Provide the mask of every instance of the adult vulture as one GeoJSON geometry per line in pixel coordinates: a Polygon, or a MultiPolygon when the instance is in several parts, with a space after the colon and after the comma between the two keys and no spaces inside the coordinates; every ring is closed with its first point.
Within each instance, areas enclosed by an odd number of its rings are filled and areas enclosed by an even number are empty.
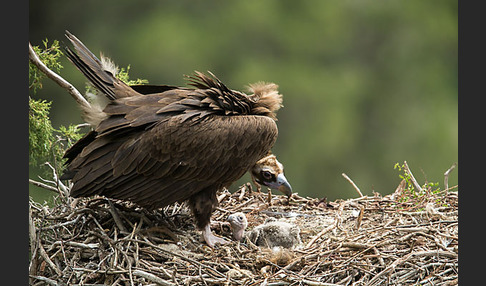
{"type": "MultiPolygon", "coordinates": [[[[91,108],[83,108],[83,118],[95,128],[65,152],[67,167],[61,179],[71,179],[73,183],[70,195],[74,197],[83,197],[97,194],[112,198],[131,201],[148,209],[160,208],[175,202],[187,201],[194,215],[197,226],[207,244],[212,247],[217,243],[228,242],[212,234],[209,225],[211,215],[217,204],[216,192],[228,186],[252,168],[258,173],[252,173],[254,180],[271,188],[277,188],[290,197],[291,188],[281,170],[271,173],[271,167],[255,166],[257,161],[269,155],[277,137],[276,112],[281,107],[282,99],[275,84],[259,83],[248,86],[252,93],[248,94],[229,89],[212,74],[208,75],[198,72],[188,78],[191,88],[186,88],[164,85],[142,85],[130,86],[115,77],[117,71],[113,63],[101,55],[101,61],[80,41],[66,30],[66,36],[74,46],[74,51],[66,46],[66,56],[86,77],[89,81],[105,98],[105,104],[93,102],[91,108]]],[[[273,164],[281,166],[273,157],[273,164]]]]}

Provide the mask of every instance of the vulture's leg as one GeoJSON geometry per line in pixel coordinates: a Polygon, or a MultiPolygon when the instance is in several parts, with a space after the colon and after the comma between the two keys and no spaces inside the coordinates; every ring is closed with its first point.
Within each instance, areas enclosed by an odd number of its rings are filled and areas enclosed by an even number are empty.
{"type": "Polygon", "coordinates": [[[189,200],[189,205],[191,208],[195,218],[197,228],[202,231],[202,236],[206,242],[210,247],[214,247],[216,243],[224,244],[230,242],[230,241],[220,237],[216,236],[211,232],[210,225],[210,218],[213,211],[216,207],[218,203],[216,195],[216,191],[208,188],[192,196],[189,200]]]}

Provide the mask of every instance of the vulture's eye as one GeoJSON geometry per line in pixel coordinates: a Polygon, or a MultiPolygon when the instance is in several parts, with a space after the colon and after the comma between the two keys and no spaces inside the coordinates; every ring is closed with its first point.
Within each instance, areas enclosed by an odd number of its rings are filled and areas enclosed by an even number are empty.
{"type": "Polygon", "coordinates": [[[268,171],[262,171],[262,177],[266,180],[270,180],[272,177],[272,173],[268,171]]]}
{"type": "Polygon", "coordinates": [[[242,216],[238,216],[237,218],[240,222],[241,220],[242,222],[243,218],[242,216]]]}

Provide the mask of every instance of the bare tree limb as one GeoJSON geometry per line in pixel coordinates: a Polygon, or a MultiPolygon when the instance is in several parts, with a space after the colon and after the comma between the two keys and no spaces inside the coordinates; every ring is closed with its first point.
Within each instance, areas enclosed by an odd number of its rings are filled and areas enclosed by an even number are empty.
{"type": "Polygon", "coordinates": [[[90,104],[75,87],[68,82],[50,69],[43,63],[35,52],[32,46],[29,41],[29,58],[32,63],[49,78],[55,82],[60,86],[68,91],[77,102],[82,106],[86,108],[90,108],[90,104]]]}

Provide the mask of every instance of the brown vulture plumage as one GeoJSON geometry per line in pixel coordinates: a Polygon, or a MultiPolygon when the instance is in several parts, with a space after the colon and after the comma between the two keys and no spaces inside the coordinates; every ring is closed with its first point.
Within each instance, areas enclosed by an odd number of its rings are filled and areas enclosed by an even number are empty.
{"type": "MultiPolygon", "coordinates": [[[[71,196],[76,197],[99,195],[117,199],[128,200],[148,209],[160,208],[175,202],[187,201],[192,210],[198,227],[209,246],[227,241],[212,234],[209,227],[210,217],[217,204],[216,192],[228,186],[254,167],[258,160],[268,155],[277,138],[276,112],[281,106],[282,99],[275,84],[258,83],[250,86],[251,95],[229,89],[213,74],[207,75],[198,72],[188,78],[191,88],[185,88],[163,85],[159,86],[147,85],[128,86],[115,77],[114,65],[102,56],[101,61],[95,56],[74,36],[66,30],[66,35],[76,51],[66,48],[67,57],[87,78],[94,87],[108,99],[104,106],[93,104],[91,108],[83,108],[83,117],[95,128],[65,152],[67,167],[61,179],[72,179],[71,196]]],[[[280,190],[290,196],[291,189],[281,169],[270,175],[267,169],[264,178],[260,178],[258,182],[280,190]]],[[[253,174],[261,177],[264,171],[261,166],[253,174]]]]}

